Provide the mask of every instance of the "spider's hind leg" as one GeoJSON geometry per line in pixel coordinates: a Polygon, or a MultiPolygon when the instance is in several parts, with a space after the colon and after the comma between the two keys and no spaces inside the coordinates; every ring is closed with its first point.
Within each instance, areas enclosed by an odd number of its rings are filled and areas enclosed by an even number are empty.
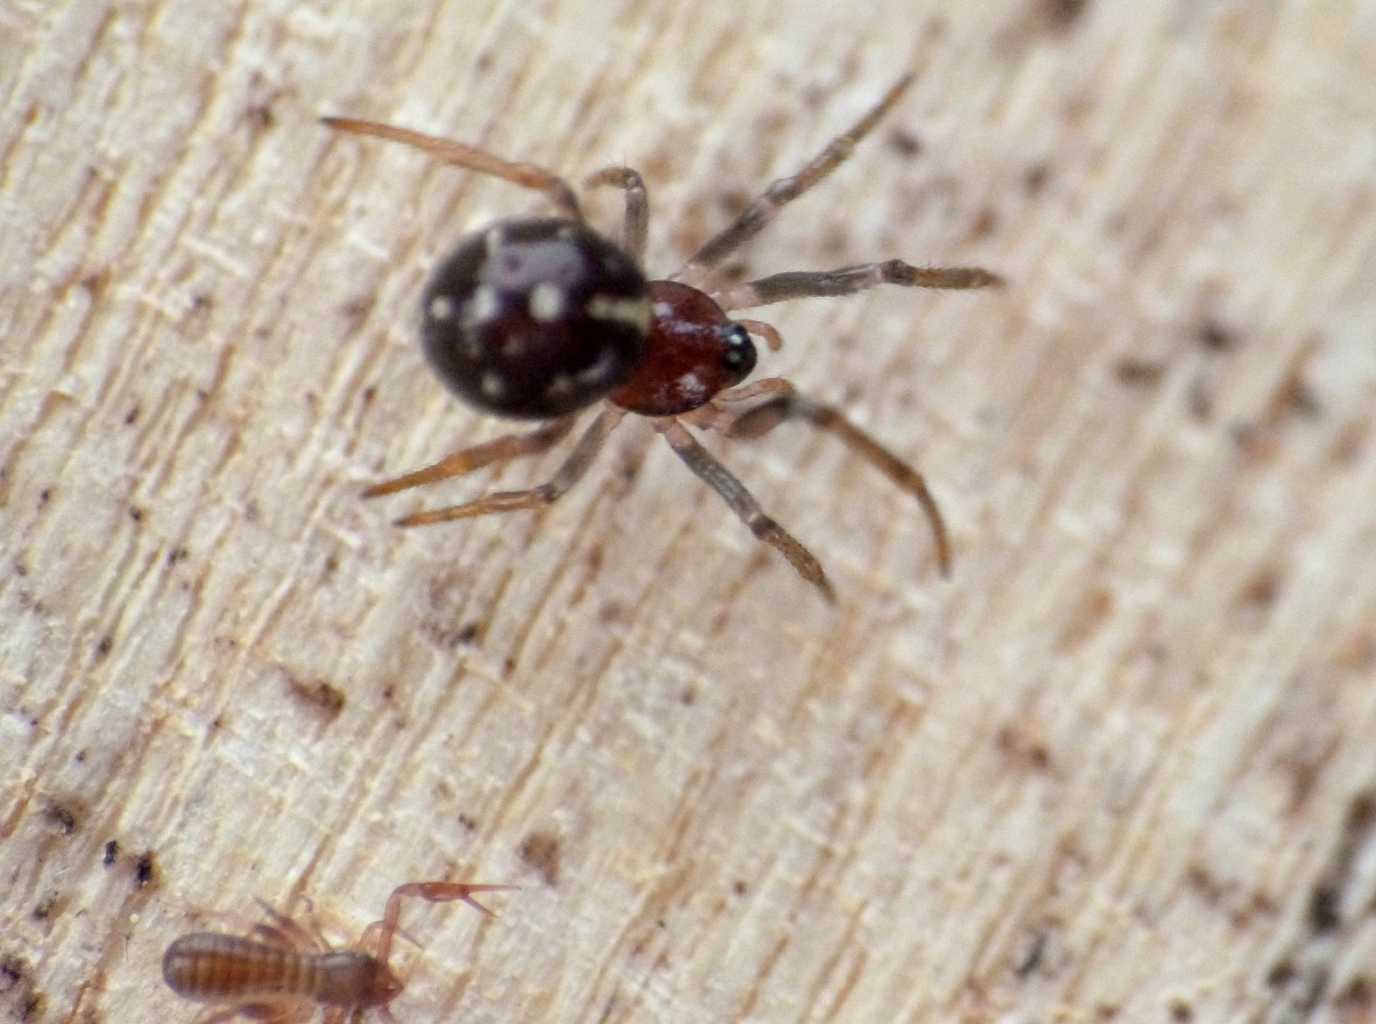
{"type": "Polygon", "coordinates": [[[398,126],[349,117],[326,116],[319,119],[328,127],[345,133],[374,137],[407,145],[443,162],[503,179],[516,185],[544,193],[562,215],[579,222],[583,219],[575,193],[564,180],[551,172],[534,164],[508,161],[474,146],[398,126]]]}
{"type": "Polygon", "coordinates": [[[519,457],[538,454],[547,450],[568,434],[574,424],[574,417],[563,417],[528,433],[504,435],[487,442],[460,450],[427,467],[371,486],[363,492],[363,498],[371,498],[425,485],[467,473],[491,464],[505,462],[519,457]]]}
{"type": "Polygon", "coordinates": [[[625,414],[617,408],[608,408],[599,414],[581,437],[572,453],[550,480],[536,487],[519,491],[495,492],[484,497],[461,505],[415,513],[397,521],[397,525],[406,527],[431,524],[493,513],[539,508],[552,504],[580,480],[597,455],[611,431],[625,414]]]}
{"type": "Polygon", "coordinates": [[[642,263],[647,240],[649,217],[649,202],[648,193],[641,175],[633,169],[625,166],[609,166],[596,172],[584,180],[587,187],[614,186],[623,189],[625,193],[625,206],[622,245],[638,264],[642,263]]]}

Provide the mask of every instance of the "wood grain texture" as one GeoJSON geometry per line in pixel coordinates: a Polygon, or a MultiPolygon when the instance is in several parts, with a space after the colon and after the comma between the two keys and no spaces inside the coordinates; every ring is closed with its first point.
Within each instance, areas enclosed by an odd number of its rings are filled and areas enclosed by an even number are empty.
{"type": "MultiPolygon", "coordinates": [[[[397,1016],[408,1021],[1362,1021],[1376,1019],[1376,442],[1372,435],[1376,374],[1376,5],[1290,2],[704,3],[0,0],[0,922],[0,1019],[90,1022],[194,1018],[158,980],[161,951],[183,931],[251,922],[254,900],[309,895],[344,939],[356,935],[399,881],[440,877],[521,884],[490,922],[461,907],[408,908],[397,1016]],[[438,131],[579,175],[622,158],[645,171],[655,207],[648,265],[665,274],[770,178],[792,171],[908,67],[920,77],[894,116],[842,171],[750,245],[738,272],[757,274],[886,258],[988,264],[1011,279],[1004,294],[916,294],[894,289],[776,309],[788,346],[761,366],[846,409],[928,474],[954,531],[955,578],[939,582],[921,517],[875,473],[801,426],[753,443],[708,441],[829,567],[841,604],[828,609],[633,419],[582,484],[550,511],[406,532],[389,523],[413,509],[544,478],[560,453],[413,496],[359,502],[361,487],[503,428],[458,406],[433,381],[414,346],[415,302],[429,267],[468,227],[538,208],[531,197],[388,146],[333,138],[314,119],[339,112],[438,131]]],[[[616,223],[615,195],[590,203],[599,223],[616,223]]]]}

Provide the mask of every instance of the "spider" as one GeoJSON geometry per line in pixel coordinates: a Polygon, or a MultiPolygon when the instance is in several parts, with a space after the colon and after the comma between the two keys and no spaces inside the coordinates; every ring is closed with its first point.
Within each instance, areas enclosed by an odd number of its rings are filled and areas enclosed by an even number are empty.
{"type": "Polygon", "coordinates": [[[501,220],[462,239],[434,272],[422,296],[421,345],[436,375],[463,400],[496,415],[547,421],[528,433],[510,434],[454,452],[428,467],[371,486],[365,498],[394,493],[547,450],[569,434],[579,411],[602,399],[606,402],[551,479],[530,489],[493,493],[457,506],[418,512],[397,521],[407,527],[550,505],[570,489],[586,472],[612,430],[628,412],[646,416],[688,468],[718,493],[757,538],[775,547],[803,578],[834,602],[834,590],[816,557],[763,510],[742,483],[688,432],[689,425],[735,437],[759,437],[792,418],[832,433],[917,500],[930,524],[941,574],[950,577],[951,551],[942,515],[922,476],[832,407],[806,397],[782,377],[742,384],[757,364],[752,334],[777,351],[783,342],[777,330],[759,320],[727,317],[728,312],[799,298],[843,296],[885,284],[938,289],[970,289],[1002,285],[1001,277],[980,267],[916,267],[896,259],[817,271],[781,273],[742,283],[721,283],[721,261],[767,226],[783,208],[825,179],[896,104],[914,79],[906,73],[862,117],[794,175],[778,179],[669,278],[647,281],[640,268],[649,222],[649,197],[641,174],[626,166],[607,166],[585,179],[587,187],[616,187],[626,194],[620,246],[588,227],[573,189],[557,175],[533,164],[510,162],[472,146],[396,126],[346,117],[322,118],[330,129],[403,143],[449,164],[484,173],[544,194],[560,216],[501,220]]]}

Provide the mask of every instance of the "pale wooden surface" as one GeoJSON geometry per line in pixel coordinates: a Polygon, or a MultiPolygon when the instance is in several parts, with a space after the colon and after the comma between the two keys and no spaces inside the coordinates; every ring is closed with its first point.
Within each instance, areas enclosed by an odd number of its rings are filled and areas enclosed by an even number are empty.
{"type": "Polygon", "coordinates": [[[159,979],[161,950],[181,931],[250,921],[254,901],[308,893],[345,935],[357,934],[400,880],[445,876],[520,883],[491,922],[459,907],[412,907],[399,959],[412,984],[393,1008],[404,1021],[1351,1021],[1376,1019],[1376,443],[1371,434],[1376,371],[1376,6],[1366,2],[1087,4],[574,3],[0,0],[0,922],[0,1020],[192,1020],[159,979]],[[761,365],[847,407],[930,476],[955,531],[956,577],[937,581],[925,528],[905,499],[829,441],[793,427],[757,444],[710,442],[829,566],[842,602],[826,608],[633,420],[579,489],[552,511],[405,534],[388,525],[401,512],[539,478],[558,456],[418,495],[360,503],[362,485],[499,430],[442,393],[413,347],[414,304],[428,266],[469,226],[533,208],[531,198],[383,145],[333,139],[313,118],[340,111],[442,131],[577,174],[622,158],[647,172],[656,208],[649,266],[666,273],[747,194],[810,154],[910,65],[921,78],[896,115],[845,170],[752,245],[744,269],[756,273],[889,256],[990,264],[1012,280],[1004,295],[870,294],[777,309],[789,347],[761,365]]]}

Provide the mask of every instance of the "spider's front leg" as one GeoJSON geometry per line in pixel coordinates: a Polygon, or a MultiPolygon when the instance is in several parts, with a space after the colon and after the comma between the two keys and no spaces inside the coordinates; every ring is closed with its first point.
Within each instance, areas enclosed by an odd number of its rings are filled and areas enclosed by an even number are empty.
{"type": "Polygon", "coordinates": [[[802,396],[790,382],[781,378],[767,378],[721,394],[714,401],[728,407],[762,397],[766,400],[729,418],[725,424],[711,423],[730,437],[758,438],[789,419],[801,419],[835,435],[853,451],[882,472],[899,487],[916,499],[927,517],[933,534],[939,568],[943,576],[950,578],[952,558],[945,522],[935,499],[921,474],[844,416],[838,409],[802,396]]]}
{"type": "Polygon", "coordinates": [[[697,476],[716,490],[757,538],[776,548],[805,580],[817,587],[828,602],[835,603],[835,593],[820,563],[810,551],[766,513],[742,483],[722,464],[695,440],[689,432],[675,419],[665,419],[655,425],[674,451],[697,476]]]}
{"type": "Polygon", "coordinates": [[[946,290],[962,290],[1003,286],[1005,282],[999,275],[980,267],[959,266],[939,267],[917,267],[897,259],[849,266],[827,271],[785,272],[729,287],[713,293],[713,298],[727,311],[761,306],[801,298],[844,296],[867,290],[883,284],[946,290]]]}
{"type": "Polygon", "coordinates": [[[672,278],[697,287],[705,287],[722,261],[770,223],[782,209],[820,183],[850,156],[856,146],[898,102],[914,80],[914,74],[908,73],[901,76],[877,103],[846,131],[836,137],[796,173],[776,180],[742,212],[736,220],[704,244],[672,278]]]}

